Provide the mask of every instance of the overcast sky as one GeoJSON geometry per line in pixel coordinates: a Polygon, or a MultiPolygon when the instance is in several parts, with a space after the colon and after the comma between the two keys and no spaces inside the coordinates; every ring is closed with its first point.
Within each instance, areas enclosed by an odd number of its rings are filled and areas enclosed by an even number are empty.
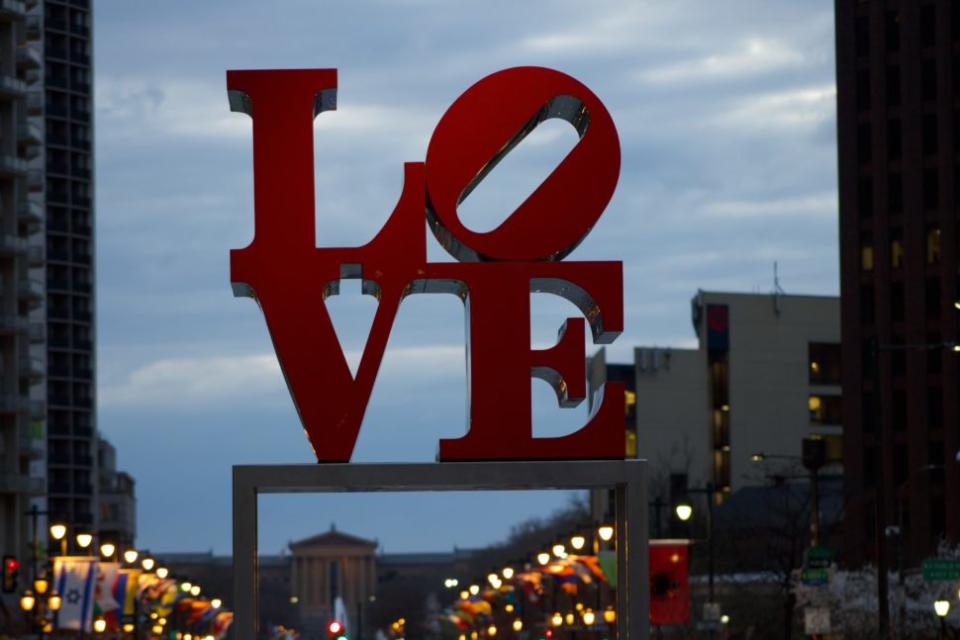
{"type": "MultiPolygon", "coordinates": [[[[826,0],[638,0],[631,2],[453,2],[414,0],[393,2],[96,0],[95,15],[99,428],[117,445],[120,464],[137,478],[139,544],[155,551],[230,549],[230,468],[233,463],[310,463],[312,455],[283,382],[260,311],[252,300],[231,297],[227,252],[250,243],[253,227],[250,119],[229,111],[225,88],[226,69],[331,67],[339,70],[338,107],[316,121],[319,245],[344,246],[365,243],[381,227],[400,194],[403,161],[422,161],[434,125],[457,95],[485,75],[509,66],[540,65],[562,70],[591,87],[611,112],[622,140],[623,166],[617,193],[589,237],[568,259],[623,260],[625,272],[625,332],[610,349],[614,359],[626,361],[635,344],[692,346],[689,300],[698,289],[770,292],[776,262],[787,293],[837,294],[838,270],[832,1],[826,0]]],[[[414,296],[401,306],[355,453],[354,461],[430,461],[439,438],[463,434],[465,406],[463,307],[453,296],[414,296]]],[[[562,506],[566,495],[461,496],[275,497],[263,501],[260,548],[267,553],[331,525],[381,542],[387,551],[448,549],[502,540],[512,523],[562,506]]],[[[517,148],[464,203],[463,219],[476,229],[493,228],[542,180],[577,140],[572,126],[550,120],[517,148]]],[[[375,302],[349,286],[330,305],[347,352],[360,353],[375,302]]],[[[545,383],[535,388],[535,433],[554,436],[578,428],[586,409],[560,410],[545,383]]],[[[545,346],[574,306],[547,296],[534,296],[534,341],[545,346]]],[[[431,259],[444,257],[431,236],[431,259]]]]}

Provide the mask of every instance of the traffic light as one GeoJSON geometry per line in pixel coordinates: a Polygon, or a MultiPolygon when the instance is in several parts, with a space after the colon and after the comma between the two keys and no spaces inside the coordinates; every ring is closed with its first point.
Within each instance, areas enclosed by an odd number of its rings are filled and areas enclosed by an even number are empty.
{"type": "Polygon", "coordinates": [[[6,593],[11,593],[17,590],[19,562],[14,556],[6,555],[3,559],[2,591],[6,593]]]}
{"type": "Polygon", "coordinates": [[[341,622],[334,620],[329,623],[327,629],[327,635],[329,640],[347,640],[347,639],[344,633],[344,627],[341,622]]]}

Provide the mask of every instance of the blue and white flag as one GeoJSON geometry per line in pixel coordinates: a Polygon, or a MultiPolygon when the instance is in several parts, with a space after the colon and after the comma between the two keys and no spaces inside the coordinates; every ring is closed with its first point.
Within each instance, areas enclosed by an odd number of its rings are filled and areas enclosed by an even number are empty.
{"type": "Polygon", "coordinates": [[[88,632],[92,631],[93,610],[97,572],[97,559],[93,557],[57,557],[54,566],[54,587],[62,599],[62,605],[56,616],[55,628],[88,632]]]}

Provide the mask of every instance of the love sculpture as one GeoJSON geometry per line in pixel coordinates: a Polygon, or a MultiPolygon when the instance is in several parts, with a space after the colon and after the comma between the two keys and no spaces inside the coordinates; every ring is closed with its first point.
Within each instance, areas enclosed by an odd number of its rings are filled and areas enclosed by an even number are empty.
{"type": "Polygon", "coordinates": [[[597,410],[582,429],[561,438],[533,437],[530,376],[546,380],[555,390],[561,407],[576,406],[586,397],[584,319],[589,323],[595,344],[610,343],[622,330],[622,265],[618,262],[561,262],[591,231],[613,194],[619,176],[620,148],[614,123],[600,100],[585,86],[568,75],[547,68],[521,67],[499,71],[477,82],[453,103],[436,126],[423,163],[407,163],[400,200],[386,224],[368,244],[354,248],[317,248],[315,244],[313,120],[320,112],[335,109],[337,76],[333,69],[232,71],[226,75],[231,108],[253,117],[255,205],[255,237],[249,247],[231,252],[231,277],[236,295],[254,297],[262,307],[289,389],[319,462],[346,462],[350,459],[395,316],[404,297],[417,293],[447,293],[459,296],[467,308],[469,425],[465,437],[440,440],[440,461],[535,459],[611,459],[624,458],[623,385],[607,382],[597,410]],[[495,229],[483,234],[466,228],[456,209],[493,167],[543,120],[560,117],[577,129],[580,140],[543,183],[495,229]],[[324,300],[337,292],[340,278],[363,278],[362,290],[379,302],[356,377],[351,374],[324,300]],[[542,350],[530,348],[530,292],[548,292],[562,296],[578,306],[584,317],[566,319],[555,346],[542,350]],[[427,263],[425,221],[441,245],[460,262],[427,263]]]}
{"type": "Polygon", "coordinates": [[[315,247],[313,120],[323,111],[335,109],[337,77],[332,69],[231,71],[226,75],[231,108],[253,118],[255,234],[251,245],[231,253],[231,278],[236,295],[253,297],[260,304],[291,394],[320,465],[234,465],[233,474],[234,629],[238,640],[258,638],[257,512],[259,494],[286,492],[418,491],[614,488],[616,502],[617,636],[621,640],[648,639],[647,512],[645,462],[625,459],[624,388],[620,383],[605,383],[587,423],[573,434],[542,439],[532,436],[531,376],[550,382],[562,407],[576,406],[586,397],[584,328],[589,324],[594,343],[609,343],[623,330],[622,265],[618,262],[563,262],[598,220],[615,190],[620,166],[619,140],[611,117],[598,98],[581,83],[559,71],[524,66],[496,72],[473,85],[451,105],[434,130],[424,162],[405,164],[403,190],[391,216],[369,244],[352,248],[315,247]],[[462,438],[440,440],[438,464],[349,464],[381,360],[401,301],[414,293],[448,293],[461,297],[467,316],[468,429],[462,438]],[[548,177],[497,228],[482,234],[462,224],[456,208],[499,161],[542,121],[559,117],[573,125],[581,138],[548,177]],[[378,305],[356,375],[352,376],[325,303],[344,278],[362,278],[362,292],[376,296],[378,305]],[[576,304],[583,316],[565,320],[554,347],[531,349],[530,292],[552,292],[576,304]],[[427,262],[425,224],[457,262],[427,262]]]}

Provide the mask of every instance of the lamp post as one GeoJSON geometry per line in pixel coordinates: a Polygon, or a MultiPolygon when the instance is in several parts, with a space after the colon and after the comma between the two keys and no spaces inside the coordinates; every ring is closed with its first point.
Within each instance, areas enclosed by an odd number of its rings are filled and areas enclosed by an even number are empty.
{"type": "MultiPolygon", "coordinates": [[[[881,344],[876,336],[869,341],[869,353],[872,366],[873,424],[878,433],[875,460],[877,472],[875,498],[875,537],[877,564],[878,638],[888,640],[890,631],[889,618],[888,573],[889,563],[886,545],[886,475],[884,471],[884,451],[893,446],[887,430],[883,429],[881,423],[881,399],[880,356],[881,352],[922,351],[933,351],[948,349],[953,352],[960,352],[960,345],[955,342],[947,342],[920,344],[881,344]]],[[[956,301],[955,306],[960,310],[960,301],[956,301]]]]}
{"type": "Polygon", "coordinates": [[[939,619],[940,624],[939,637],[942,640],[946,638],[946,630],[945,617],[948,615],[950,607],[950,601],[942,599],[934,602],[934,610],[939,619]]]}
{"type": "Polygon", "coordinates": [[[820,497],[819,474],[820,469],[827,463],[825,441],[819,437],[804,437],[802,441],[802,456],[783,454],[770,454],[763,452],[758,452],[751,455],[751,461],[756,463],[765,461],[769,459],[779,459],[800,462],[809,472],[810,491],[811,497],[810,530],[810,546],[815,547],[820,545],[820,497]]]}
{"type": "MultiPolygon", "coordinates": [[[[708,600],[712,606],[715,602],[715,554],[713,528],[713,508],[714,496],[720,492],[712,482],[706,484],[704,488],[686,489],[687,494],[702,494],[706,496],[707,510],[708,577],[708,600]]],[[[693,507],[688,501],[682,500],[675,507],[675,512],[680,521],[687,521],[693,516],[693,507]]],[[[713,638],[713,630],[709,633],[713,638]]]]}

